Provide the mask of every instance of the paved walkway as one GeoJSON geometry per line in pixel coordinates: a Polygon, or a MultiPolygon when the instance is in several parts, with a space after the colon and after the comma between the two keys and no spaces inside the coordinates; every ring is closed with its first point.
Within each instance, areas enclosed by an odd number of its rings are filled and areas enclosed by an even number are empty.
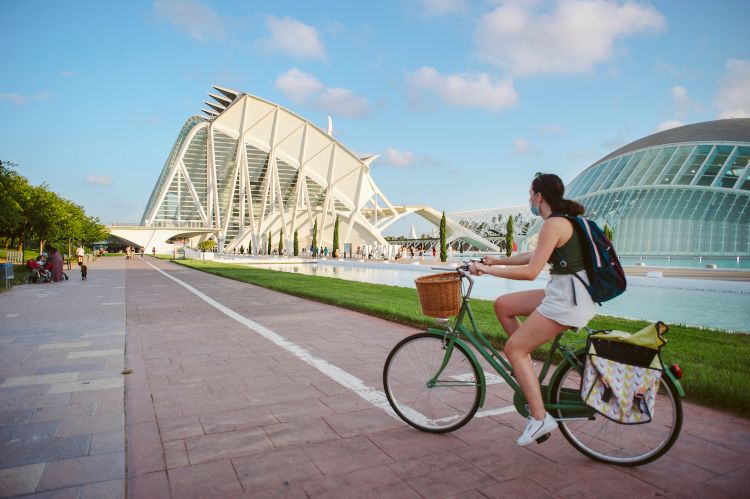
{"type": "Polygon", "coordinates": [[[371,317],[220,278],[150,258],[128,261],[106,258],[90,264],[89,281],[81,282],[75,269],[71,281],[59,284],[21,286],[0,295],[0,497],[37,492],[38,497],[306,497],[551,497],[649,496],[744,497],[750,478],[750,421],[686,403],[683,435],[670,452],[655,463],[633,469],[603,465],[586,459],[556,434],[546,444],[519,449],[513,443],[524,421],[516,414],[502,410],[509,405],[510,391],[502,383],[489,386],[487,408],[499,414],[476,419],[450,435],[418,433],[383,410],[381,373],[386,354],[397,341],[415,330],[371,317]],[[52,308],[42,317],[30,318],[27,311],[35,306],[52,308]],[[120,375],[124,365],[132,374],[120,375]]]}

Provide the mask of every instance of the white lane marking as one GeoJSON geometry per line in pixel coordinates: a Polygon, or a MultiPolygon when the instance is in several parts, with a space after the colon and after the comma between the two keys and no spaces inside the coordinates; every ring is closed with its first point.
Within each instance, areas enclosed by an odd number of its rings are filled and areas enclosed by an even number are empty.
{"type": "MultiPolygon", "coordinates": [[[[177,283],[216,309],[289,352],[346,388],[352,391],[372,405],[382,410],[395,419],[402,421],[400,417],[393,411],[384,392],[368,386],[362,380],[338,367],[320,358],[316,357],[306,350],[267,328],[245,317],[220,303],[193,287],[156,267],[149,262],[145,262],[155,270],[177,283]]],[[[510,412],[516,409],[512,406],[476,412],[475,417],[483,417],[510,412]]],[[[428,418],[412,408],[403,406],[402,408],[411,419],[428,421],[428,418]]]]}
{"type": "Polygon", "coordinates": [[[4,316],[7,318],[17,317],[20,315],[17,313],[9,313],[4,316]]]}
{"type": "Polygon", "coordinates": [[[124,305],[127,303],[123,302],[104,302],[100,304],[103,306],[120,305],[124,305]]]}
{"type": "Polygon", "coordinates": [[[394,418],[401,421],[392,409],[384,393],[368,386],[360,379],[332,364],[324,360],[314,356],[309,352],[269,329],[247,318],[218,302],[186,283],[168,274],[150,263],[146,262],[149,266],[188,290],[207,303],[226,315],[291,353],[304,362],[320,371],[327,376],[355,393],[374,406],[381,409],[394,418]]]}
{"type": "Polygon", "coordinates": [[[516,412],[516,407],[511,405],[505,407],[494,409],[489,409],[477,412],[475,417],[486,417],[490,416],[506,414],[507,413],[516,412]]]}

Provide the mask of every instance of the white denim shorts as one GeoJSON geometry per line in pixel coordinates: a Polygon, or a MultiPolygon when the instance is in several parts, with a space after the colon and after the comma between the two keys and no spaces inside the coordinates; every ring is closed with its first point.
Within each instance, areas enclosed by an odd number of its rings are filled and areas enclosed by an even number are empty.
{"type": "MultiPolygon", "coordinates": [[[[550,274],[549,281],[545,289],[545,295],[543,300],[536,310],[545,317],[565,326],[579,328],[586,326],[596,313],[596,306],[584,284],[577,278],[570,274],[550,274]]],[[[585,269],[576,273],[588,284],[588,279],[585,269]]]]}

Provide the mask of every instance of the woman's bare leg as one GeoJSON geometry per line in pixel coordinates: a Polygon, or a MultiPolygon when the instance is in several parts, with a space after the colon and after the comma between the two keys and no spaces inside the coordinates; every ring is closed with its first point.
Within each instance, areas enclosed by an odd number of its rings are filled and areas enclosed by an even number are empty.
{"type": "Polygon", "coordinates": [[[533,312],[509,340],[506,345],[504,351],[514,369],[514,372],[529,405],[531,415],[538,420],[544,419],[546,412],[537,375],[530,361],[530,353],[537,347],[551,340],[557,335],[568,328],[543,316],[537,312],[533,312]]]}
{"type": "Polygon", "coordinates": [[[501,296],[494,301],[494,308],[496,315],[502,326],[510,337],[521,325],[517,317],[522,316],[527,317],[537,308],[544,298],[544,289],[540,289],[511,293],[501,296]]]}

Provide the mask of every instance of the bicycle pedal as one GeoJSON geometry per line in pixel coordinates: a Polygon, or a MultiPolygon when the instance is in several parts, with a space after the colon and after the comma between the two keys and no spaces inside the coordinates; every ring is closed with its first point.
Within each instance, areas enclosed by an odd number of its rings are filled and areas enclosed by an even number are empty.
{"type": "Polygon", "coordinates": [[[551,433],[548,433],[536,439],[537,444],[541,444],[543,443],[551,437],[551,433]]]}

